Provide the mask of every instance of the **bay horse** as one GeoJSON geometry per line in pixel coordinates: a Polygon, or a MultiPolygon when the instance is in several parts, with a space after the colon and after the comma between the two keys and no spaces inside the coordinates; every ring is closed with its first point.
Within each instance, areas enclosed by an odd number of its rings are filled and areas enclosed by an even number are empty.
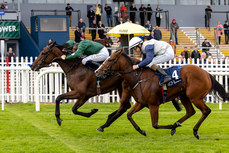
{"type": "MultiPolygon", "coordinates": [[[[64,99],[77,99],[77,100],[72,109],[72,112],[76,115],[80,115],[85,117],[89,117],[99,110],[95,108],[90,110],[92,111],[88,113],[81,112],[77,110],[91,97],[97,95],[96,78],[94,71],[90,69],[86,66],[81,63],[82,59],[78,58],[70,60],[63,60],[59,57],[65,53],[62,52],[63,46],[58,45],[54,42],[45,47],[41,52],[35,61],[32,63],[31,68],[32,70],[37,71],[41,68],[47,66],[53,62],[57,62],[63,70],[66,76],[68,84],[71,90],[71,91],[60,95],[55,99],[56,105],[55,114],[58,124],[61,125],[62,121],[60,117],[60,101],[64,99]]],[[[119,109],[115,111],[109,115],[107,121],[104,125],[99,128],[99,131],[103,131],[104,128],[109,126],[112,123],[128,109],[132,106],[129,101],[131,97],[128,90],[127,84],[124,83],[122,77],[117,73],[113,73],[115,74],[100,82],[101,90],[101,94],[113,91],[114,89],[118,89],[119,94],[121,98],[120,105],[119,109]]]]}
{"type": "Polygon", "coordinates": [[[131,88],[131,94],[137,102],[135,104],[127,114],[129,120],[137,131],[143,135],[147,135],[145,131],[140,129],[140,128],[135,122],[132,117],[133,114],[139,111],[144,107],[148,107],[151,115],[152,126],[157,129],[171,129],[171,135],[174,135],[177,127],[181,126],[181,122],[182,123],[196,113],[192,105],[193,104],[202,112],[202,116],[194,127],[193,129],[193,133],[196,138],[199,139],[199,135],[198,130],[200,126],[210,113],[211,109],[205,104],[204,99],[209,92],[213,90],[219,94],[219,96],[225,100],[229,100],[229,93],[226,93],[225,89],[216,80],[213,76],[201,68],[194,65],[187,65],[183,66],[180,70],[180,75],[183,82],[173,87],[168,87],[167,101],[170,101],[176,97],[180,97],[181,102],[184,106],[186,110],[186,114],[181,118],[171,125],[158,125],[158,117],[159,105],[163,102],[162,95],[162,90],[159,84],[159,80],[157,76],[153,71],[148,68],[142,68],[135,70],[132,69],[133,63],[129,56],[121,51],[117,51],[108,58],[96,71],[96,76],[102,77],[109,72],[119,72],[124,80],[126,80],[131,88]]]}

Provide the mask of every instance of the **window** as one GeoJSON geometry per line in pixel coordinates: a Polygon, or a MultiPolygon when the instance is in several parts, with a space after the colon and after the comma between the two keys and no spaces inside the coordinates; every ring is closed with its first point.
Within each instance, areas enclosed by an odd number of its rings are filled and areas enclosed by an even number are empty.
{"type": "Polygon", "coordinates": [[[142,0],[142,4],[148,4],[157,5],[158,4],[158,0],[142,0]]]}
{"type": "Polygon", "coordinates": [[[78,3],[83,3],[83,0],[66,0],[66,3],[71,3],[69,4],[78,3]]]}
{"type": "MultiPolygon", "coordinates": [[[[0,4],[4,3],[5,4],[12,3],[12,0],[6,0],[8,1],[4,0],[0,0],[0,4]]],[[[14,3],[17,3],[17,0],[15,0],[14,3]]],[[[20,4],[22,1],[23,0],[20,0],[20,4]]]]}
{"type": "MultiPolygon", "coordinates": [[[[84,0],[84,3],[89,4],[96,4],[97,2],[97,0],[84,0]]],[[[99,2],[97,3],[101,4],[101,0],[99,0],[99,2]]]]}
{"type": "Polygon", "coordinates": [[[196,0],[180,0],[180,4],[183,5],[196,5],[196,0]]]}
{"type": "Polygon", "coordinates": [[[28,3],[46,3],[46,0],[38,0],[40,1],[36,0],[28,0],[28,3]]]}
{"type": "Polygon", "coordinates": [[[64,1],[62,0],[47,0],[47,3],[64,3],[64,1]]]}
{"type": "Polygon", "coordinates": [[[141,3],[142,0],[135,0],[135,4],[142,4],[142,1],[141,3]]]}
{"type": "Polygon", "coordinates": [[[107,0],[106,4],[107,3],[108,4],[112,4],[112,0],[107,0]]]}
{"type": "Polygon", "coordinates": [[[210,0],[197,0],[197,5],[210,5],[210,0]]]}
{"type": "Polygon", "coordinates": [[[67,27],[66,18],[48,18],[42,17],[44,18],[40,18],[40,31],[66,31],[67,29],[67,27]]]}
{"type": "Polygon", "coordinates": [[[168,5],[175,5],[175,0],[157,0],[160,2],[157,4],[168,5]]]}

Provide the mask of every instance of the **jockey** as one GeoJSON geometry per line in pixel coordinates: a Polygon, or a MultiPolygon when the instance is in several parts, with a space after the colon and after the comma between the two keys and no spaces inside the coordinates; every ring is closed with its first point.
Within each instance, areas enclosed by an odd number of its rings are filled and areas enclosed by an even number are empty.
{"type": "Polygon", "coordinates": [[[167,43],[163,41],[158,41],[154,39],[142,42],[144,41],[140,38],[138,37],[134,37],[130,40],[129,45],[129,49],[133,49],[132,48],[135,50],[139,47],[143,54],[143,60],[137,65],[133,65],[133,68],[134,70],[140,67],[144,67],[146,66],[152,69],[157,72],[161,73],[164,77],[164,81],[159,84],[162,86],[170,81],[171,81],[171,77],[161,68],[157,65],[155,64],[166,62],[174,58],[174,52],[171,46],[167,43]]]}
{"type": "Polygon", "coordinates": [[[63,46],[65,47],[61,50],[66,54],[64,55],[68,55],[74,53],[77,49],[78,42],[77,44],[76,42],[72,40],[68,40],[63,46]]]}
{"type": "MultiPolygon", "coordinates": [[[[70,55],[66,56],[67,55],[63,55],[60,57],[64,60],[66,59],[70,59],[77,58],[82,56],[86,56],[87,57],[83,58],[82,63],[85,65],[87,61],[100,62],[104,61],[109,57],[109,53],[106,47],[103,46],[103,45],[93,41],[88,40],[84,40],[79,43],[80,44],[74,43],[73,44],[73,49],[78,49],[70,55]]],[[[67,42],[66,42],[67,44],[69,43],[67,42]]],[[[71,41],[70,43],[72,43],[71,41]]]]}

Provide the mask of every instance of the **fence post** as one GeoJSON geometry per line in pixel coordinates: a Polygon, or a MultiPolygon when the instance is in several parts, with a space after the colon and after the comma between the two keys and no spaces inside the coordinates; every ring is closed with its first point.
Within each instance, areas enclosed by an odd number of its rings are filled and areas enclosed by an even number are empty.
{"type": "Polygon", "coordinates": [[[4,95],[4,52],[5,46],[4,48],[5,42],[4,40],[1,40],[1,58],[2,64],[2,68],[1,72],[2,70],[1,76],[2,74],[1,78],[2,76],[2,110],[4,110],[4,100],[5,102],[4,95]]]}
{"type": "MultiPolygon", "coordinates": [[[[28,92],[29,94],[28,89],[29,89],[28,86],[28,78],[29,80],[28,75],[28,70],[25,70],[25,68],[22,72],[22,86],[23,84],[22,89],[22,101],[23,103],[27,103],[28,101],[28,92]]],[[[23,62],[22,67],[26,67],[27,65],[28,58],[26,56],[24,63],[23,62]]],[[[23,58],[21,58],[21,61],[23,61],[23,58]]]]}

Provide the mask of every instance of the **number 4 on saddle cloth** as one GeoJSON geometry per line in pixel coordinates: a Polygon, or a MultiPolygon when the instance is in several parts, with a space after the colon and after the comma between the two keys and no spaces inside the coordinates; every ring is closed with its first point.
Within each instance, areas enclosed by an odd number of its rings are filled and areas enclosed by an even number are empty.
{"type": "MultiPolygon", "coordinates": [[[[180,71],[178,71],[182,68],[179,64],[178,66],[174,66],[167,69],[165,69],[166,73],[170,76],[171,76],[172,80],[162,87],[163,101],[164,102],[168,101],[167,100],[167,87],[170,87],[175,86],[181,83],[182,81],[181,77],[180,76],[180,71]]],[[[164,76],[162,74],[155,72],[155,74],[159,77],[159,81],[162,82],[164,80],[164,76]]]]}
{"type": "MultiPolygon", "coordinates": [[[[179,70],[182,68],[179,64],[178,66],[174,66],[167,69],[165,69],[166,73],[170,76],[171,76],[172,80],[171,81],[167,83],[167,87],[170,87],[175,86],[182,82],[182,79],[181,79],[179,70]]],[[[158,72],[154,73],[159,77],[160,82],[162,82],[164,80],[164,76],[160,73],[156,73],[158,72]]]]}

